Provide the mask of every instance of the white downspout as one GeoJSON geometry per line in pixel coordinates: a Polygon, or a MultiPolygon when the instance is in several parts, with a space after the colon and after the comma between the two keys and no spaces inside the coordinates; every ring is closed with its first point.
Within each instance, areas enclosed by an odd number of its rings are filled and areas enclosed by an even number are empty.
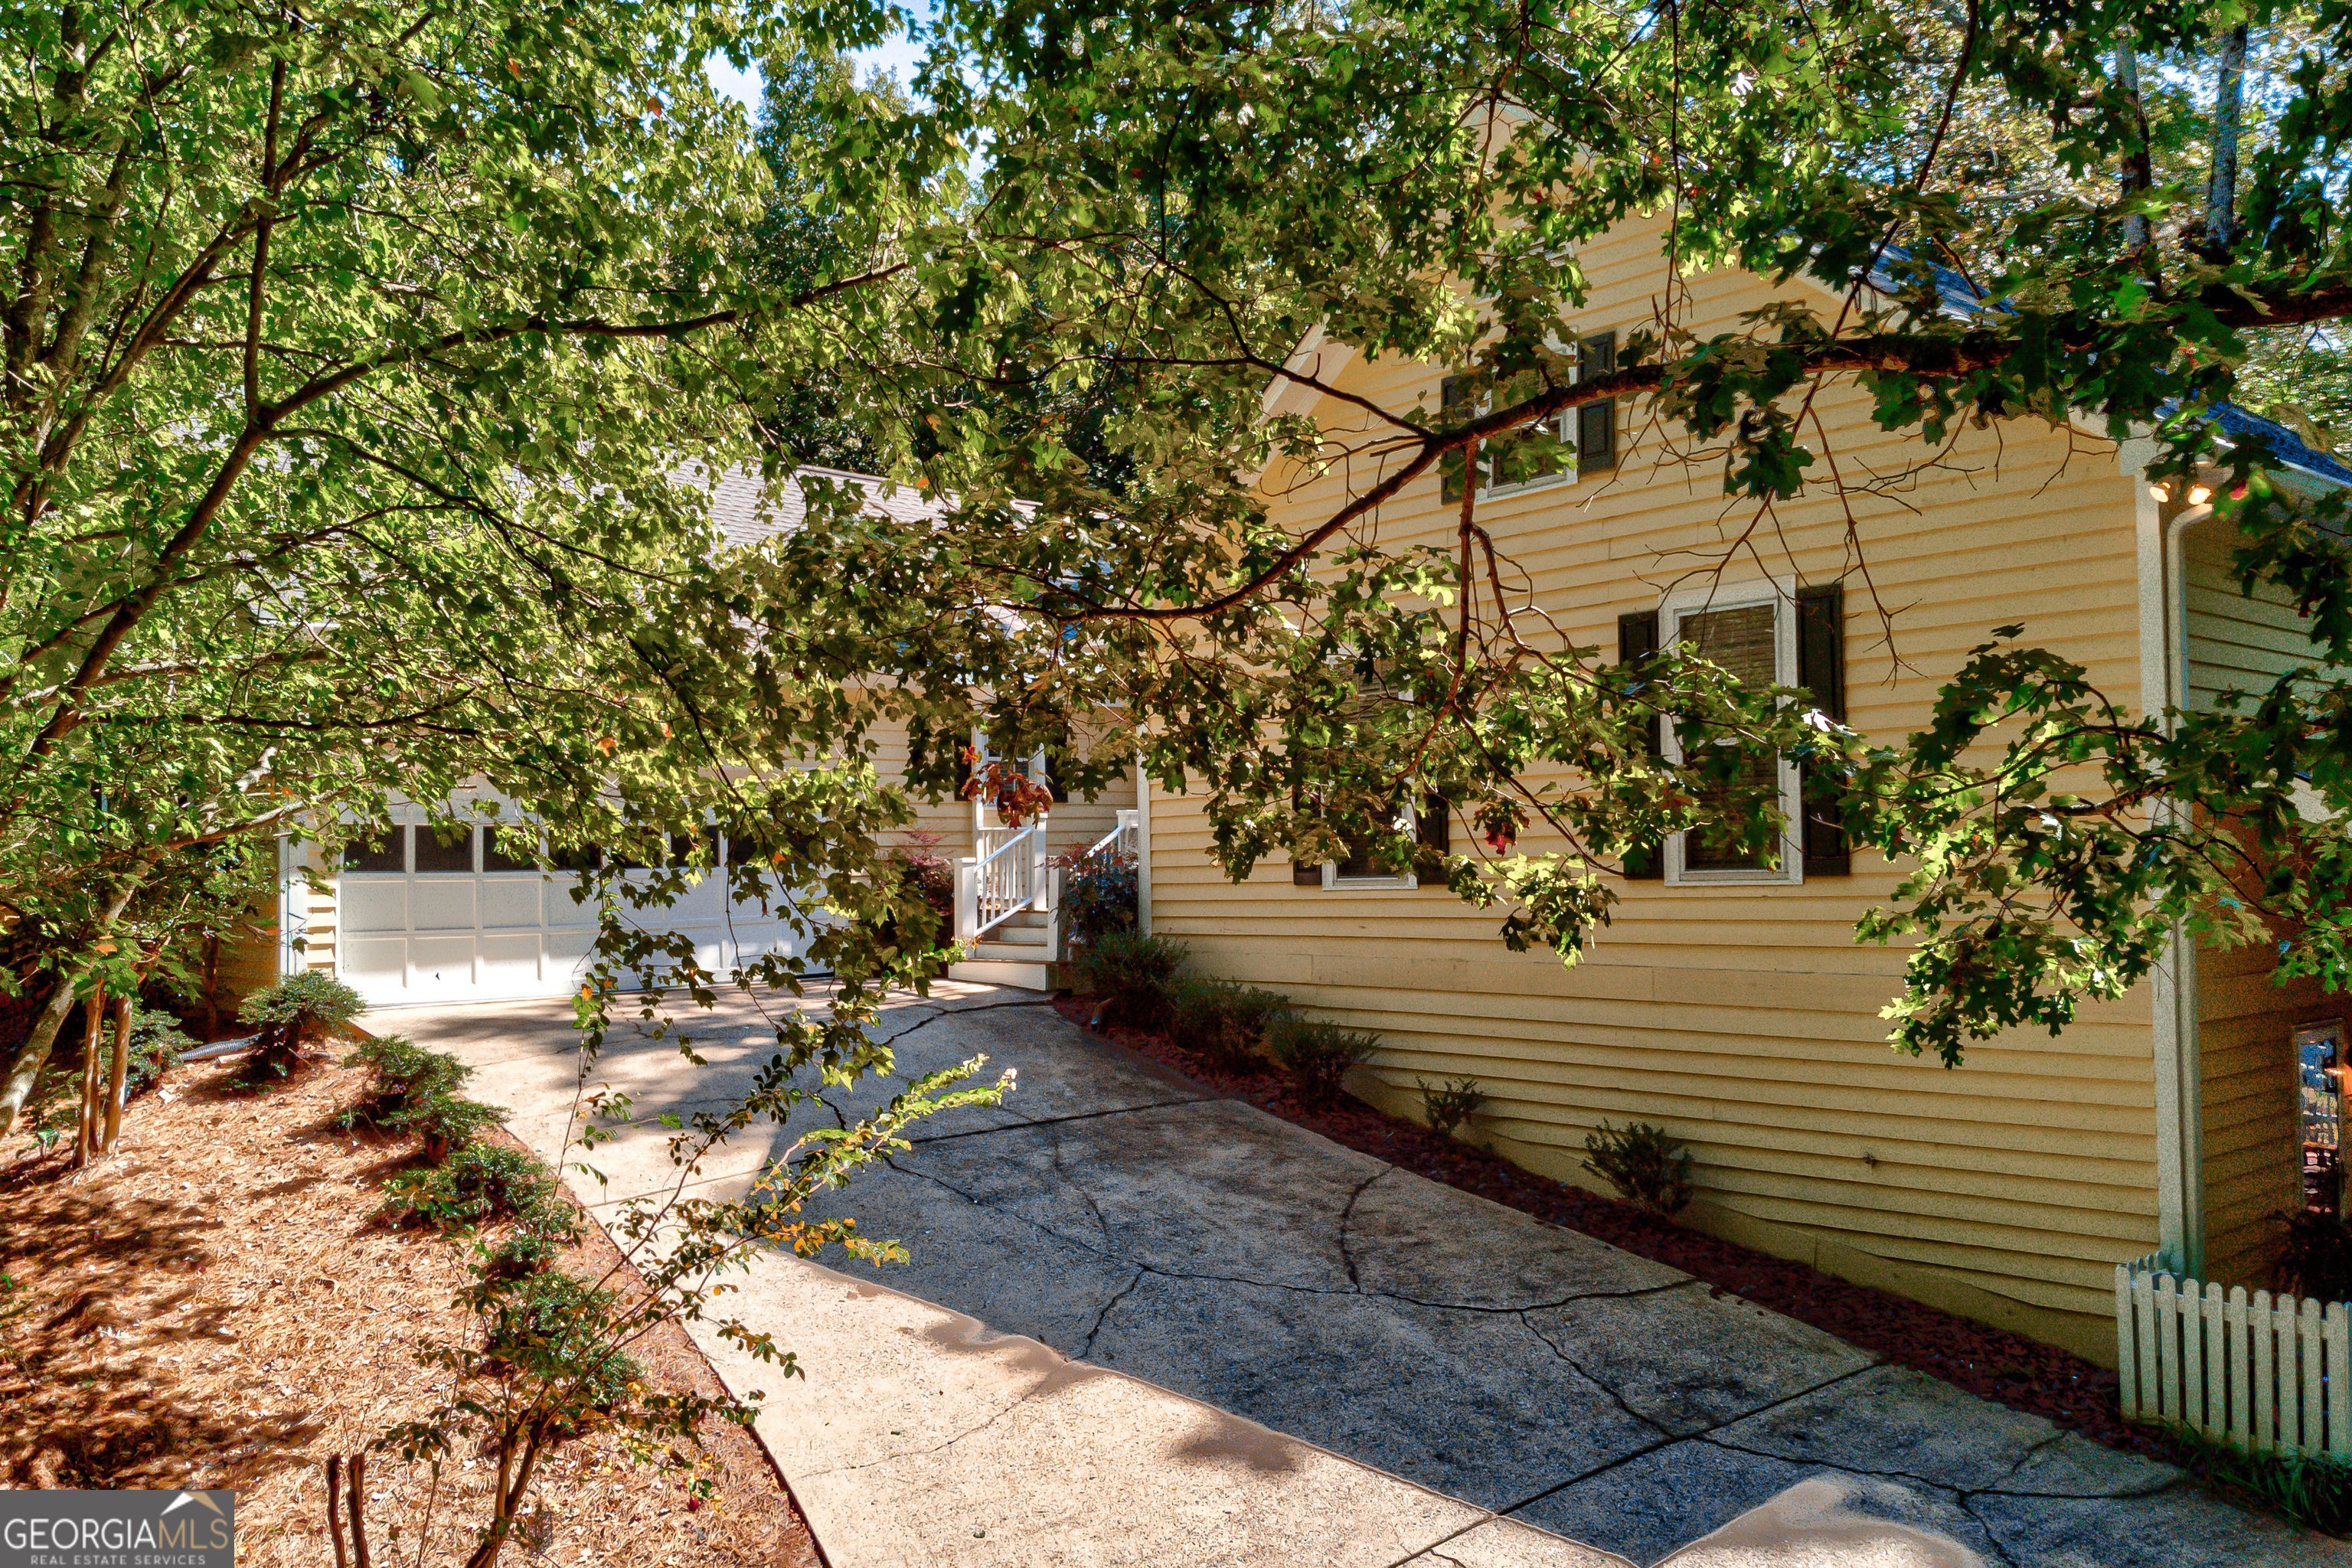
{"type": "MultiPolygon", "coordinates": [[[[2159,1249],[2187,1275],[2200,1277],[2204,1237],[2201,1068],[2195,943],[2177,923],[2151,978],[2154,1095],[2156,1115],[2159,1249]]],[[[2187,701],[2187,638],[2182,535],[2188,526],[2210,515],[2209,507],[2170,508],[2146,480],[2145,467],[2157,451],[2151,440],[2126,441],[2118,457],[2135,499],[2143,710],[2154,713],[2187,701]]],[[[2179,808],[2167,800],[2153,806],[2161,820],[2179,808]]]]}
{"type": "Polygon", "coordinates": [[[1152,844],[1150,806],[1151,784],[1139,757],[1134,764],[1136,795],[1138,931],[1146,938],[1153,933],[1153,921],[1151,885],[1151,864],[1152,844]]]}

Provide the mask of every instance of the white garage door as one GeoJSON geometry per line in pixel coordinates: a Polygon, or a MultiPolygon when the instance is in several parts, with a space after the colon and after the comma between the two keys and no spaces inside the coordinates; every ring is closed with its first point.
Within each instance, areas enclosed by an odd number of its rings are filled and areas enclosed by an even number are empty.
{"type": "MultiPolygon", "coordinates": [[[[505,860],[491,834],[478,826],[445,844],[432,828],[411,821],[394,829],[380,847],[353,846],[338,879],[337,973],[373,1005],[554,997],[577,992],[597,933],[595,905],[572,899],[579,877],[505,860]]],[[[805,940],[757,904],[728,904],[721,878],[710,874],[671,906],[623,912],[648,929],[690,934],[701,964],[721,976],[738,962],[772,952],[790,955],[804,949],[805,940]]]]}

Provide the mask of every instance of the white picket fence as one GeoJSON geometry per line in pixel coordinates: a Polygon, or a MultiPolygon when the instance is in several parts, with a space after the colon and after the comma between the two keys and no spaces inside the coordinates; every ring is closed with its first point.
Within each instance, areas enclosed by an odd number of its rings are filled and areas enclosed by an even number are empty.
{"type": "Polygon", "coordinates": [[[2346,1304],[2206,1283],[2168,1272],[2160,1254],[2116,1268],[2116,1287],[2122,1413],[2128,1418],[2175,1422],[2251,1452],[2277,1449],[2352,1456],[2352,1325],[2346,1304]]]}

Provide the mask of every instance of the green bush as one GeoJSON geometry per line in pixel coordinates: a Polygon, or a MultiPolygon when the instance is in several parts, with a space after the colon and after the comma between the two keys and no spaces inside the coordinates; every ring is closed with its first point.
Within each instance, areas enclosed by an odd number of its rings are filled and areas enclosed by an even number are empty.
{"type": "Polygon", "coordinates": [[[1145,1029],[1160,1028],[1168,1022],[1174,999],[1175,977],[1187,956],[1183,945],[1165,939],[1127,931],[1108,933],[1080,950],[1073,963],[1083,989],[1101,998],[1100,1021],[1145,1029]]]}
{"type": "Polygon", "coordinates": [[[134,1006],[131,1017],[130,1054],[126,1066],[125,1100],[135,1099],[156,1086],[186,1051],[195,1048],[196,1042],[181,1029],[179,1020],[167,1011],[134,1006]]]}
{"type": "Polygon", "coordinates": [[[528,1274],[499,1293],[487,1317],[485,1372],[493,1376],[519,1376],[533,1383],[551,1385],[562,1394],[562,1404],[575,1409],[607,1410],[625,1402],[631,1384],[644,1381],[641,1367],[618,1348],[611,1311],[615,1295],[558,1271],[528,1274]]]}
{"type": "Polygon", "coordinates": [[[1692,1194],[1689,1174],[1691,1157],[1686,1149],[1662,1127],[1638,1122],[1618,1131],[1604,1121],[1585,1141],[1588,1156],[1583,1167],[1608,1181],[1625,1201],[1653,1214],[1670,1216],[1686,1205],[1692,1194]]]}
{"type": "Polygon", "coordinates": [[[385,1184],[386,1196],[378,1215],[398,1225],[422,1225],[446,1231],[471,1229],[494,1221],[511,1218],[536,1228],[552,1222],[551,1210],[561,1209],[552,1175],[529,1152],[493,1144],[468,1142],[454,1148],[444,1163],[395,1173],[385,1184]]]}
{"type": "Polygon", "coordinates": [[[247,1059],[247,1077],[252,1079],[282,1079],[311,1059],[310,1047],[347,1025],[366,1008],[363,1001],[351,987],[320,972],[302,971],[249,996],[239,1010],[239,1020],[257,1028],[257,1043],[247,1059]]]}
{"type": "Polygon", "coordinates": [[[526,1225],[519,1225],[488,1251],[483,1260],[484,1276],[496,1279],[519,1279],[552,1267],[562,1250],[579,1240],[583,1231],[578,1217],[568,1205],[551,1202],[526,1225]]]}
{"type": "Polygon", "coordinates": [[[1348,1068],[1367,1059],[1380,1047],[1377,1034],[1349,1029],[1330,1023],[1283,1016],[1270,1022],[1265,1041],[1272,1057],[1293,1074],[1302,1102],[1314,1107],[1328,1107],[1339,1098],[1348,1068]]]}
{"type": "Polygon", "coordinates": [[[1417,1078],[1428,1126],[1442,1136],[1451,1136],[1458,1127],[1485,1105],[1488,1099],[1475,1079],[1466,1078],[1456,1080],[1443,1080],[1436,1085],[1417,1078]]]}
{"type": "MultiPolygon", "coordinates": [[[[453,1055],[427,1050],[399,1035],[367,1038],[347,1058],[348,1064],[365,1068],[370,1075],[368,1097],[362,1106],[388,1114],[415,1099],[439,1094],[454,1094],[469,1081],[474,1071],[453,1055]]],[[[365,1118],[371,1110],[357,1108],[365,1118]]]]}
{"type": "Polygon", "coordinates": [[[1062,914],[1075,947],[1090,945],[1108,936],[1132,932],[1139,920],[1139,869],[1135,855],[1107,849],[1070,860],[1065,868],[1062,893],[1062,914]]]}
{"type": "Polygon", "coordinates": [[[1223,1071],[1245,1071],[1257,1064],[1267,1026],[1276,1018],[1289,1015],[1289,1001],[1277,994],[1222,980],[1192,978],[1176,984],[1171,1005],[1171,1032],[1178,1044],[1200,1053],[1223,1071]]]}
{"type": "Polygon", "coordinates": [[[364,1041],[348,1060],[370,1070],[369,1091],[336,1119],[338,1127],[349,1128],[362,1122],[418,1138],[425,1162],[439,1165],[457,1149],[472,1142],[480,1130],[502,1119],[502,1109],[462,1098],[456,1093],[473,1075],[473,1070],[452,1055],[426,1050],[401,1037],[391,1036],[364,1041]]]}

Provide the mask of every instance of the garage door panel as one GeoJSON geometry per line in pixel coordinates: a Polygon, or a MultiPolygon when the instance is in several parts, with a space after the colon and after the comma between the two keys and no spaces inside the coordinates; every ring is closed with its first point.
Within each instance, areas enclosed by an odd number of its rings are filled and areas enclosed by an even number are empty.
{"type": "Polygon", "coordinates": [[[420,931],[472,931],[478,924],[475,879],[471,878],[419,876],[411,884],[412,929],[420,931]]]}
{"type": "Polygon", "coordinates": [[[572,894],[582,879],[575,876],[557,876],[547,880],[543,889],[542,901],[546,922],[551,928],[593,931],[597,925],[598,906],[593,899],[575,901],[572,894]]]}
{"type": "Polygon", "coordinates": [[[345,932],[404,931],[407,928],[407,884],[404,879],[362,878],[347,875],[340,880],[339,896],[341,923],[345,932]]]}
{"type": "Polygon", "coordinates": [[[494,876],[482,879],[479,889],[480,923],[486,929],[539,927],[541,922],[541,881],[537,875],[524,876],[494,876]]]}
{"type": "Polygon", "coordinates": [[[480,987],[487,995],[506,996],[531,994],[541,990],[542,939],[537,931],[525,934],[486,934],[479,940],[480,987]]]}
{"type": "Polygon", "coordinates": [[[407,938],[402,936],[391,938],[347,938],[338,945],[338,959],[342,978],[370,1002],[404,998],[406,989],[407,938]]]}
{"type": "MultiPolygon", "coordinates": [[[[561,996],[577,990],[590,963],[596,935],[596,905],[573,903],[571,875],[488,873],[344,874],[337,890],[344,936],[338,953],[340,972],[368,1001],[388,1005],[561,996]]],[[[625,917],[645,931],[680,932],[692,940],[698,963],[719,975],[761,952],[803,952],[807,939],[752,902],[730,912],[724,879],[714,874],[667,909],[624,910],[625,917]]]]}
{"type": "Polygon", "coordinates": [[[475,973],[476,938],[469,933],[462,936],[419,936],[412,939],[413,992],[417,1002],[472,995],[478,989],[475,973]]]}

